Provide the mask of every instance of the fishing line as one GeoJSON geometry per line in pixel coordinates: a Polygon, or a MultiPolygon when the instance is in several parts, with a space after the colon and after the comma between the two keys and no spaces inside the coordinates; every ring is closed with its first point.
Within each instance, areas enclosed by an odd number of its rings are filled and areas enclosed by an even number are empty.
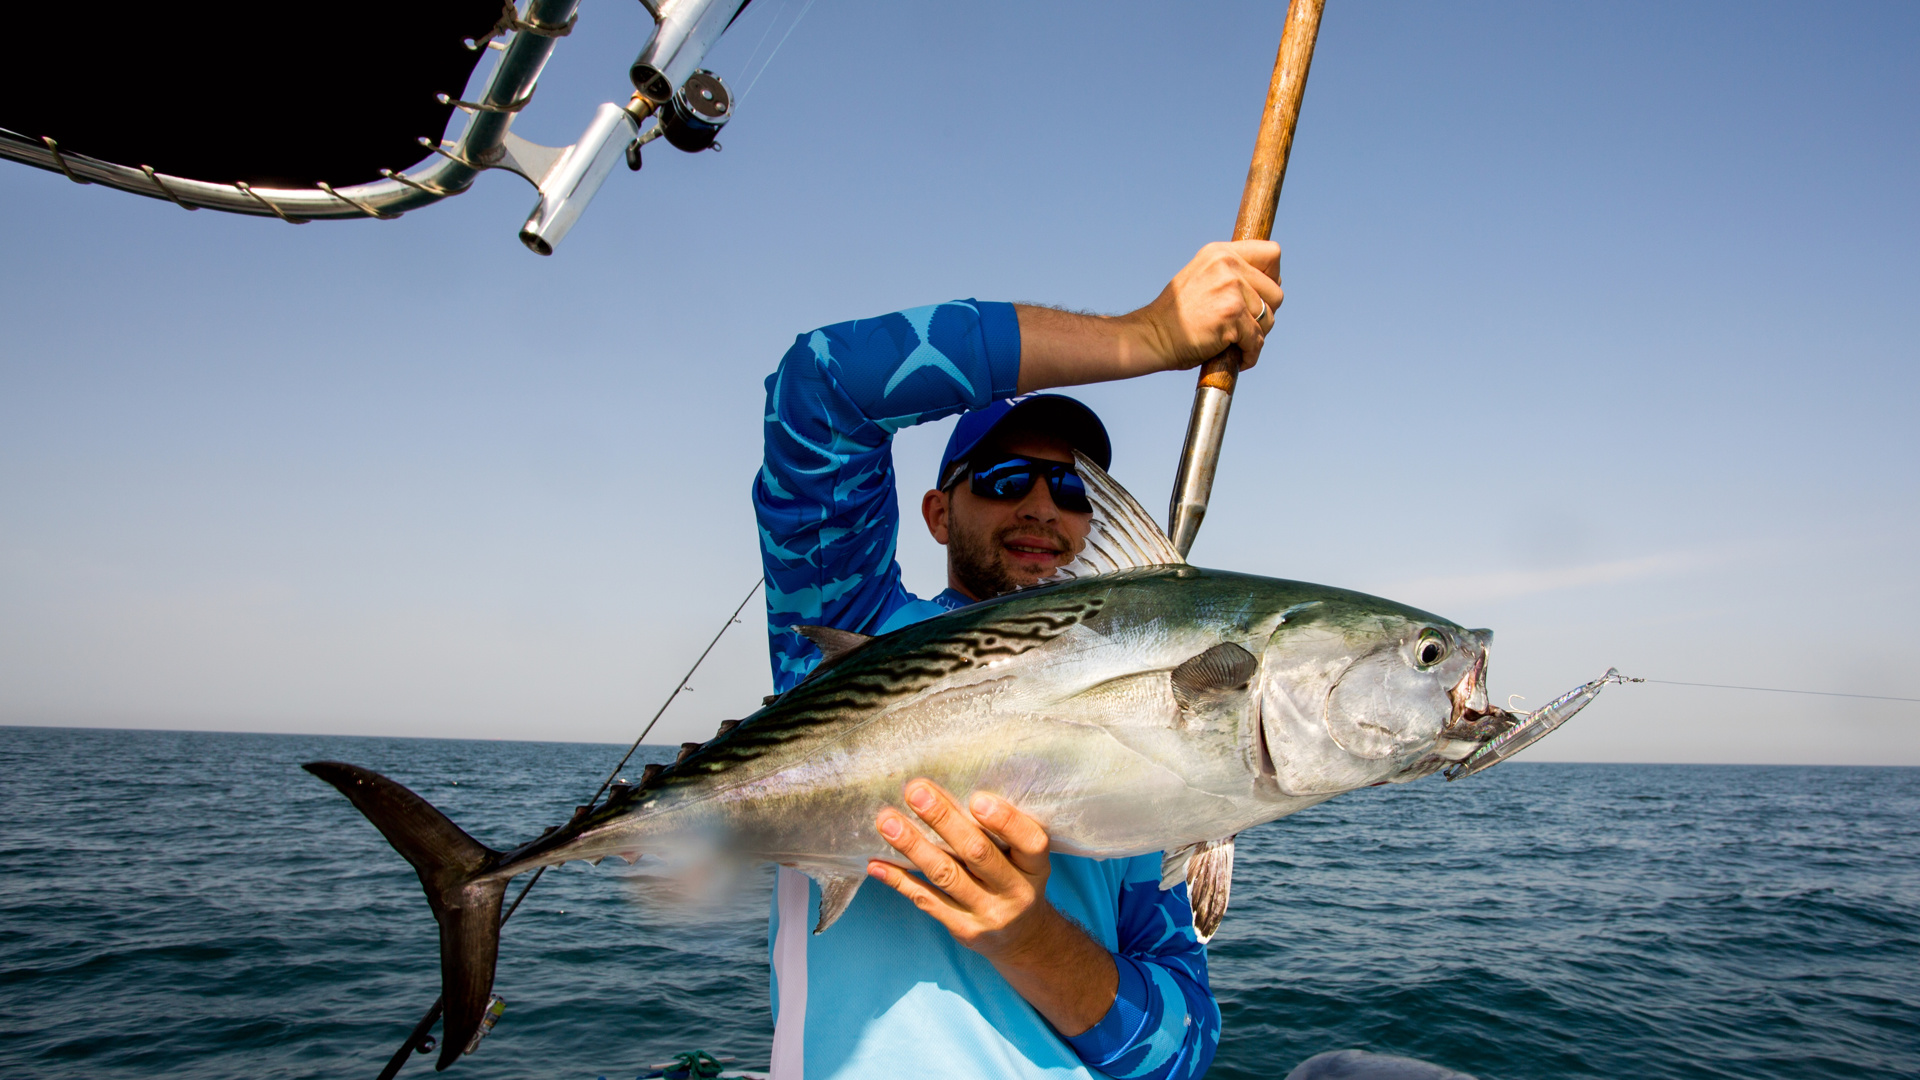
{"type": "Polygon", "coordinates": [[[1714,684],[1645,678],[1629,681],[1683,686],[1818,696],[1914,703],[1920,703],[1920,698],[1819,691],[1760,687],[1724,684],[1714,684]]]}
{"type": "Polygon", "coordinates": [[[796,17],[759,71],[755,73],[754,77],[740,97],[740,101],[743,106],[760,77],[771,64],[773,60],[813,5],[814,0],[807,0],[796,17]]]}
{"type": "Polygon", "coordinates": [[[753,68],[753,64],[771,33],[791,5],[791,0],[785,0],[779,8],[770,14],[761,36],[741,66],[742,70],[755,70],[755,80],[759,71],[764,70],[764,63],[758,70],[753,68]]]}
{"type": "MultiPolygon", "coordinates": [[[[577,807],[571,823],[584,818],[613,783],[663,714],[678,697],[730,627],[739,622],[741,613],[764,583],[764,578],[756,578],[751,588],[640,733],[633,743],[586,804],[577,807]]],[[[440,996],[433,1004],[380,1074],[378,1080],[391,1080],[415,1052],[424,1052],[432,1046],[424,1041],[444,1010],[444,996],[440,996]]],[[[500,917],[502,926],[511,917],[549,867],[540,866],[500,917]]]]}

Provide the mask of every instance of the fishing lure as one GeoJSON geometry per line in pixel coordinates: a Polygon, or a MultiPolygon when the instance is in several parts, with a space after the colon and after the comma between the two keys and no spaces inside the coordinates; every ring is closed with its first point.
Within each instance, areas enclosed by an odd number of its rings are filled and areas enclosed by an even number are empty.
{"type": "Polygon", "coordinates": [[[1595,698],[1603,687],[1610,683],[1638,683],[1646,680],[1623,676],[1613,667],[1606,674],[1560,696],[1538,710],[1528,714],[1516,725],[1487,743],[1470,756],[1445,770],[1443,774],[1449,782],[1470,776],[1501,763],[1548,735],[1569,720],[1595,698]]]}

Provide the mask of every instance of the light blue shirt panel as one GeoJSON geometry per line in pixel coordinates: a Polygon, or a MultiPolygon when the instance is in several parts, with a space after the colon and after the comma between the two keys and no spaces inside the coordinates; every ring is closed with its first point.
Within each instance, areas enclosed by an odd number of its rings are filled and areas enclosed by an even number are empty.
{"type": "MultiPolygon", "coordinates": [[[[1085,1065],[1076,1053],[985,959],[956,942],[944,927],[881,882],[867,881],[841,919],[821,935],[808,937],[808,1004],[804,1047],[807,1080],[893,1080],[904,1075],[942,1080],[977,1080],[981,1077],[1105,1080],[1106,1075],[1085,1065]]],[[[1097,860],[1055,854],[1047,888],[1048,900],[1111,952],[1118,947],[1115,898],[1133,860],[1097,860]]],[[[818,918],[819,890],[810,886],[809,925],[818,918]]],[[[770,940],[778,938],[777,904],[770,926],[770,940]]],[[[1157,876],[1160,856],[1142,856],[1157,876]]],[[[776,978],[772,998],[777,1019],[780,997],[776,978]]]]}

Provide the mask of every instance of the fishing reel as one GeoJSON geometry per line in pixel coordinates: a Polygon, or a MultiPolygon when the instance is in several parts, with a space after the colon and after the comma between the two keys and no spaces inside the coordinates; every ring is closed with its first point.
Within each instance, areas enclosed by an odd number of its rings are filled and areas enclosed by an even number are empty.
{"type": "MultiPolygon", "coordinates": [[[[638,171],[641,167],[641,146],[655,137],[663,137],[677,149],[690,153],[719,148],[716,137],[732,115],[734,100],[723,80],[711,71],[696,70],[659,108],[657,126],[630,144],[626,152],[629,170],[638,171]]],[[[659,82],[656,78],[649,81],[649,85],[659,82]]]]}
{"type": "Polygon", "coordinates": [[[703,69],[695,71],[668,102],[661,119],[661,127],[668,142],[682,151],[697,152],[716,146],[715,140],[721,129],[731,117],[733,102],[730,92],[721,79],[712,72],[703,69]]]}

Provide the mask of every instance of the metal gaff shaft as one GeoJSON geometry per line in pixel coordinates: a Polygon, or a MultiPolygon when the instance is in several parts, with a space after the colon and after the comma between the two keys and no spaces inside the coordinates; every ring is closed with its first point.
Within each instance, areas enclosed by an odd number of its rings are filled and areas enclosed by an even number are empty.
{"type": "MultiPolygon", "coordinates": [[[[1291,0],[1233,235],[1234,240],[1270,238],[1325,0],[1291,0]]],[[[1236,345],[1203,364],[1170,505],[1168,534],[1183,557],[1189,551],[1205,514],[1242,356],[1236,345]]]]}

